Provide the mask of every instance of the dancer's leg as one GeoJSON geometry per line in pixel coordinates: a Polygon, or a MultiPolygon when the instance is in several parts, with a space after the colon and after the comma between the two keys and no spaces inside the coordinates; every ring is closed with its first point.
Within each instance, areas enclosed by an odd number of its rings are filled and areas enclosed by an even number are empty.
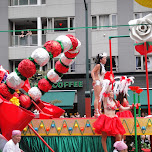
{"type": "Polygon", "coordinates": [[[100,85],[96,85],[94,88],[94,92],[95,98],[94,103],[95,115],[94,113],[95,116],[99,115],[99,113],[98,106],[100,97],[101,87],[100,85]]]}
{"type": "Polygon", "coordinates": [[[106,132],[102,132],[102,141],[101,139],[102,145],[104,152],[109,152],[107,150],[106,141],[107,137],[107,133],[106,132]]]}
{"type": "Polygon", "coordinates": [[[117,139],[114,140],[118,141],[121,141],[121,136],[122,135],[118,134],[114,137],[117,139]]]}

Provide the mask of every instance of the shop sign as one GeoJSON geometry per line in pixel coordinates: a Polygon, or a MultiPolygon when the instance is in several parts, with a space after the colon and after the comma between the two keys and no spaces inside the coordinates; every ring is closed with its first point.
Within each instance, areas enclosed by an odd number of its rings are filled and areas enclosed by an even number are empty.
{"type": "Polygon", "coordinates": [[[70,87],[78,88],[82,88],[83,86],[83,81],[70,81],[68,82],[58,82],[57,84],[53,84],[53,86],[51,87],[56,88],[70,88],[68,87],[72,88],[70,87]]]}

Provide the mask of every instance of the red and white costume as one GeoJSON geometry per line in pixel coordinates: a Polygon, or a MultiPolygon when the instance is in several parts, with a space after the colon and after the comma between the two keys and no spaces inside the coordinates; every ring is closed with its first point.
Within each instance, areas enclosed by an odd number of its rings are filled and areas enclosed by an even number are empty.
{"type": "MultiPolygon", "coordinates": [[[[130,110],[125,110],[127,111],[121,111],[116,113],[117,116],[120,117],[124,117],[128,118],[133,117],[133,116],[130,110]]],[[[128,107],[129,106],[129,102],[128,101],[122,104],[123,107],[128,107]]]]}
{"type": "MultiPolygon", "coordinates": [[[[101,134],[102,132],[106,132],[108,136],[114,136],[118,134],[121,134],[122,135],[126,133],[124,128],[120,120],[117,115],[115,115],[112,117],[107,116],[106,114],[102,114],[102,116],[101,114],[95,122],[94,121],[93,127],[95,128],[95,132],[98,134],[101,134]]],[[[120,105],[120,104],[117,100],[116,104],[113,100],[111,102],[107,97],[107,103],[104,104],[104,109],[110,110],[114,110],[115,111],[120,105]]]]}
{"type": "MultiPolygon", "coordinates": [[[[121,80],[116,82],[116,86],[115,86],[114,90],[116,94],[123,93],[125,96],[125,94],[129,96],[128,93],[128,88],[130,84],[131,86],[131,82],[134,83],[133,79],[135,78],[133,77],[126,78],[128,77],[126,76],[121,76],[123,77],[118,77],[116,78],[121,78],[119,79],[121,80]]],[[[124,117],[128,118],[129,117],[133,117],[133,116],[130,110],[126,110],[124,111],[120,111],[116,113],[118,117],[124,117]]],[[[124,101],[120,104],[124,107],[129,107],[129,103],[126,99],[124,103],[124,101]]]]}

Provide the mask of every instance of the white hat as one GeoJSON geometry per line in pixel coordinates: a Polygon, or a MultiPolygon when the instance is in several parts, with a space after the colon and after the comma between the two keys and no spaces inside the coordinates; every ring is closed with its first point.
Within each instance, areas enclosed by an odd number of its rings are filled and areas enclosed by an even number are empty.
{"type": "Polygon", "coordinates": [[[107,53],[105,52],[101,53],[98,55],[101,57],[107,57],[107,53]]]}

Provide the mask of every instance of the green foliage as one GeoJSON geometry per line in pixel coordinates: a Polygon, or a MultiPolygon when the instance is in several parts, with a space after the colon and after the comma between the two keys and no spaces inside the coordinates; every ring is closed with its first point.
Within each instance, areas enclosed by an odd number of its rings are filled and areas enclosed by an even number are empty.
{"type": "Polygon", "coordinates": [[[39,83],[37,82],[46,76],[48,71],[43,71],[37,70],[35,74],[30,78],[29,77],[29,82],[31,86],[32,87],[33,87],[39,83]]]}

